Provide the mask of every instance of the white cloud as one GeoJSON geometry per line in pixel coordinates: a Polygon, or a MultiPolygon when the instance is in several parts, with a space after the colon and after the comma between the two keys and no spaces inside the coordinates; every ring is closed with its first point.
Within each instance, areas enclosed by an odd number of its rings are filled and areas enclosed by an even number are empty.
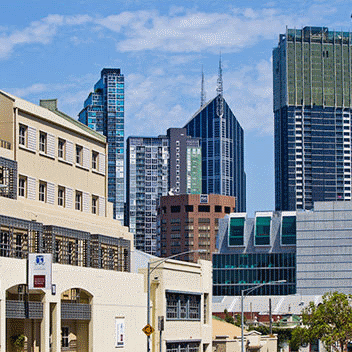
{"type": "Polygon", "coordinates": [[[0,58],[5,58],[9,56],[16,45],[23,44],[37,43],[46,44],[50,42],[57,32],[58,27],[63,25],[64,21],[64,17],[60,15],[49,15],[41,20],[33,22],[27,27],[22,30],[18,30],[7,36],[3,35],[0,39],[0,58]]]}

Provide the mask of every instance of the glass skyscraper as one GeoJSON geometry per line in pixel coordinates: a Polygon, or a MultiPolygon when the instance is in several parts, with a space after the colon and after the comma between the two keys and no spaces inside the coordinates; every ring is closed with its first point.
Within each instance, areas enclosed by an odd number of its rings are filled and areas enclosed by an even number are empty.
{"type": "Polygon", "coordinates": [[[232,196],[236,197],[236,211],[242,212],[246,210],[246,177],[244,169],[244,137],[243,130],[227,103],[221,94],[220,94],[201,107],[184,127],[187,129],[187,135],[199,138],[201,143],[202,165],[202,194],[218,194],[232,196]]]}
{"type": "Polygon", "coordinates": [[[351,119],[352,99],[351,95],[352,67],[351,63],[352,41],[352,32],[329,31],[327,27],[305,27],[301,29],[287,29],[285,34],[280,34],[278,47],[273,50],[274,111],[275,123],[275,201],[277,210],[312,209],[314,201],[351,200],[351,119]]]}
{"type": "Polygon", "coordinates": [[[90,93],[84,104],[84,108],[79,114],[79,121],[83,123],[106,136],[108,144],[108,200],[113,203],[114,211],[114,217],[123,223],[124,219],[124,77],[120,69],[110,68],[104,68],[101,72],[101,77],[94,87],[94,92],[90,93]]]}

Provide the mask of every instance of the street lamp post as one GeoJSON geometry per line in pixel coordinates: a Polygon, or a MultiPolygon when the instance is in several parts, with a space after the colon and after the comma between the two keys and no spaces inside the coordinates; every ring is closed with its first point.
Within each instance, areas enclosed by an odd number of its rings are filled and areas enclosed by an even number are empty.
{"type": "Polygon", "coordinates": [[[274,281],[260,284],[253,287],[248,288],[243,290],[241,290],[241,352],[244,352],[244,310],[243,305],[244,297],[251,292],[260,287],[268,285],[284,283],[287,281],[285,280],[277,280],[279,281],[274,281]]]}
{"type": "MultiPolygon", "coordinates": [[[[197,250],[193,250],[187,251],[173,255],[168,257],[153,261],[152,262],[148,261],[147,272],[147,325],[150,325],[150,277],[151,273],[163,263],[169,259],[171,259],[185,254],[201,252],[205,252],[207,251],[203,249],[199,249],[197,250]],[[150,266],[152,264],[156,264],[154,263],[158,263],[156,266],[151,269],[150,266]]],[[[150,335],[147,335],[147,352],[150,352],[150,335]]]]}

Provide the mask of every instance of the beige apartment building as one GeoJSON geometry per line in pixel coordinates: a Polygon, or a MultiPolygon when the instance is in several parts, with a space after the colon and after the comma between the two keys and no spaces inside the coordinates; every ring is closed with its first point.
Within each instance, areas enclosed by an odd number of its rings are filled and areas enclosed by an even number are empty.
{"type": "MultiPolygon", "coordinates": [[[[25,336],[24,351],[139,351],[146,348],[146,337],[141,329],[146,325],[147,299],[144,274],[130,272],[133,259],[133,235],[112,216],[112,204],[107,202],[107,146],[105,137],[59,111],[56,100],[44,100],[39,106],[0,91],[0,351],[16,351],[14,342],[25,336]],[[49,276],[33,275],[36,287],[31,286],[32,274],[29,257],[34,252],[39,267],[47,256],[54,262],[50,267],[51,280],[48,286],[49,276]]],[[[185,270],[177,264],[172,270],[178,278],[180,291],[200,293],[199,307],[199,319],[194,322],[192,329],[198,325],[197,343],[198,351],[208,351],[204,342],[210,340],[211,348],[211,335],[205,336],[208,331],[203,322],[204,296],[211,293],[211,264],[206,262],[185,270]],[[193,284],[189,287],[188,275],[203,277],[197,281],[198,288],[193,284]]],[[[179,341],[178,350],[170,349],[173,345],[163,343],[163,351],[194,351],[180,349],[184,335],[179,338],[173,326],[179,322],[169,321],[167,338],[179,341]]],[[[163,287],[163,294],[153,303],[153,315],[162,313],[154,311],[158,307],[167,307],[166,294],[170,279],[163,287]]]]}

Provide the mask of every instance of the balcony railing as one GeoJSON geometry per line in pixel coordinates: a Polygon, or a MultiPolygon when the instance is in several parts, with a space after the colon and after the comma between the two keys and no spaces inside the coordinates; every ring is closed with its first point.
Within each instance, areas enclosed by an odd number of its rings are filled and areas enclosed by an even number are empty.
{"type": "Polygon", "coordinates": [[[25,319],[43,319],[43,303],[36,301],[24,301],[6,300],[6,318],[25,319]]]}
{"type": "Polygon", "coordinates": [[[11,143],[7,141],[0,139],[0,147],[2,148],[9,149],[10,151],[11,147],[11,143]]]}
{"type": "Polygon", "coordinates": [[[61,302],[61,319],[64,320],[90,320],[91,318],[91,305],[89,304],[77,303],[71,303],[61,302]]]}

